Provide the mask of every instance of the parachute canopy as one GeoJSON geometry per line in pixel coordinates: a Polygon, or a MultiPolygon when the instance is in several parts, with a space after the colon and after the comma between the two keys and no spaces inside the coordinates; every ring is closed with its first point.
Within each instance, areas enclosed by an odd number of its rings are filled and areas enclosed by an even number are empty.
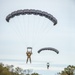
{"type": "Polygon", "coordinates": [[[33,14],[34,15],[44,16],[45,17],[52,21],[54,24],[55,26],[57,23],[57,19],[50,14],[44,11],[32,9],[26,9],[22,10],[18,10],[11,13],[6,17],[6,21],[9,22],[10,19],[16,16],[21,15],[27,15],[25,14],[29,15],[33,14]]]}
{"type": "Polygon", "coordinates": [[[27,49],[32,49],[32,47],[27,47],[27,49]]]}
{"type": "Polygon", "coordinates": [[[56,52],[58,55],[59,51],[57,49],[50,47],[44,47],[46,48],[42,48],[39,50],[38,51],[39,54],[41,51],[48,50],[56,52]]]}

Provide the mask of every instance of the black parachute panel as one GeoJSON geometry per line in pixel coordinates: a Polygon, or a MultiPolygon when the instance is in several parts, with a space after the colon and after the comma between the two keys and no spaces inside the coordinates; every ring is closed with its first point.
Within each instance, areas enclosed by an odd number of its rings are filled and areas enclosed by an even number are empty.
{"type": "Polygon", "coordinates": [[[36,15],[43,16],[47,18],[53,22],[55,26],[57,23],[57,19],[50,14],[44,11],[32,9],[25,9],[23,10],[18,10],[11,13],[6,17],[6,20],[8,23],[10,19],[16,16],[21,15],[27,15],[25,14],[32,15],[30,14],[36,15]]]}
{"type": "Polygon", "coordinates": [[[46,48],[42,48],[39,50],[38,51],[39,54],[41,51],[48,50],[56,52],[58,55],[59,51],[57,49],[50,47],[44,47],[46,48]]]}

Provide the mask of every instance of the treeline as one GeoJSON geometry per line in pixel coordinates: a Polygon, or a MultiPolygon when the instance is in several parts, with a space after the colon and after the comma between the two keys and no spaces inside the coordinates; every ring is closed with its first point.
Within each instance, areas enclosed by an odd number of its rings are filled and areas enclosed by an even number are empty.
{"type": "Polygon", "coordinates": [[[23,70],[23,69],[19,67],[15,67],[12,65],[5,65],[2,63],[0,63],[0,75],[29,75],[30,73],[32,74],[30,75],[40,75],[37,73],[31,73],[32,71],[33,70],[26,69],[28,70],[23,70]]]}
{"type": "Polygon", "coordinates": [[[75,75],[75,66],[71,65],[70,65],[65,68],[64,69],[64,70],[56,74],[59,75],[75,75]]]}
{"type": "MultiPolygon", "coordinates": [[[[28,69],[27,70],[23,70],[23,69],[19,67],[15,67],[12,65],[5,65],[2,63],[0,63],[0,75],[41,75],[37,73],[32,73],[32,70],[28,69]]],[[[74,73],[75,71],[75,66],[71,65],[70,65],[65,68],[64,69],[64,70],[56,74],[59,75],[75,75],[74,73]]]]}

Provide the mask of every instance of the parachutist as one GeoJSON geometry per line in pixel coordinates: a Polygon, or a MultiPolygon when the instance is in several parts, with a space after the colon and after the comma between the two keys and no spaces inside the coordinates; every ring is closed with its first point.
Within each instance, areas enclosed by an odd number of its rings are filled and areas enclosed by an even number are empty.
{"type": "Polygon", "coordinates": [[[27,58],[26,62],[27,64],[29,59],[31,64],[31,61],[32,49],[33,48],[29,47],[27,49],[26,56],[27,54],[27,58]],[[31,51],[28,51],[28,49],[31,49],[31,51]]]}
{"type": "Polygon", "coordinates": [[[48,62],[47,64],[47,69],[49,69],[49,65],[50,66],[48,62]]]}

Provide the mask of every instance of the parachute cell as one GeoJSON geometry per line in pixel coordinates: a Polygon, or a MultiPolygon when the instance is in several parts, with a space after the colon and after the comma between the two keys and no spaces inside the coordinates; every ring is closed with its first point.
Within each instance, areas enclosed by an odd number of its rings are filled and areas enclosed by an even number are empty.
{"type": "Polygon", "coordinates": [[[57,23],[57,19],[50,14],[44,11],[32,9],[25,9],[23,10],[18,10],[11,13],[6,17],[6,20],[8,23],[10,19],[16,16],[21,15],[27,15],[25,14],[32,15],[30,14],[36,15],[43,16],[47,18],[53,22],[55,26],[57,23]]]}
{"type": "Polygon", "coordinates": [[[50,47],[44,47],[46,48],[42,48],[39,50],[38,51],[39,54],[41,51],[48,50],[56,52],[58,55],[59,51],[57,49],[50,47]]]}

